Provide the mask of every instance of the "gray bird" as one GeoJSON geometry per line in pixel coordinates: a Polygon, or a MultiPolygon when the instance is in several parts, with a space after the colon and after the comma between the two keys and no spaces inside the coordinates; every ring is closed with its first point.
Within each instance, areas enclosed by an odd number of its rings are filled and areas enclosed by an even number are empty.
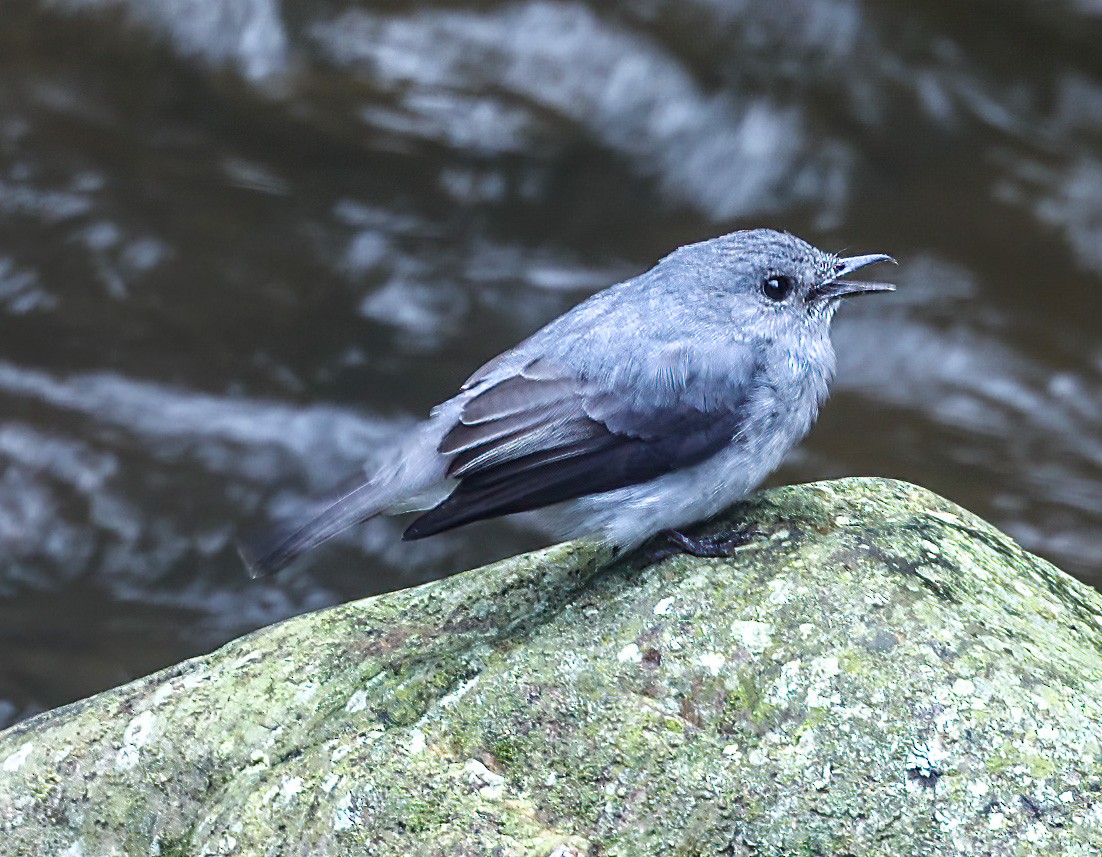
{"type": "Polygon", "coordinates": [[[421,539],[475,521],[548,507],[566,537],[588,535],[621,552],[633,549],[655,534],[667,530],[685,550],[697,546],[677,529],[713,516],[759,486],[810,428],[827,394],[836,367],[829,326],[843,296],[893,290],[891,284],[847,281],[847,275],[872,263],[895,261],[883,254],[842,257],[823,252],[787,233],[753,229],[679,248],[645,273],[597,293],[472,374],[456,396],[433,408],[430,418],[391,447],[377,463],[303,521],[282,525],[242,544],[241,553],[254,577],[274,572],[346,528],[384,513],[421,510],[402,538],[421,539]]]}

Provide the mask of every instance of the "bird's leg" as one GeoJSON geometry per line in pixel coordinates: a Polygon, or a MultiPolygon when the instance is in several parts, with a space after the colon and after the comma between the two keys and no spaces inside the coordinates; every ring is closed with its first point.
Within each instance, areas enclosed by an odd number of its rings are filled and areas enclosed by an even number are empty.
{"type": "Polygon", "coordinates": [[[647,544],[639,549],[632,555],[633,565],[639,568],[646,568],[659,563],[681,552],[679,548],[671,542],[663,538],[661,533],[647,544]]]}
{"type": "Polygon", "coordinates": [[[703,558],[718,558],[731,556],[737,548],[743,546],[762,533],[754,528],[746,526],[709,536],[691,538],[678,530],[668,529],[660,532],[650,545],[641,550],[639,554],[643,568],[655,564],[679,553],[684,553],[703,558]]]}
{"type": "Polygon", "coordinates": [[[664,536],[676,545],[683,552],[699,558],[719,558],[731,556],[736,549],[752,541],[760,532],[750,527],[736,528],[709,536],[691,537],[677,530],[669,529],[662,532],[664,536]]]}

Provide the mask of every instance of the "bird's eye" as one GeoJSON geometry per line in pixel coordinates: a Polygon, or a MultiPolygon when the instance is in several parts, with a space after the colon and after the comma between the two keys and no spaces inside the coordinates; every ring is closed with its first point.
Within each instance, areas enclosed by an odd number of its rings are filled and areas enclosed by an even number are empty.
{"type": "Polygon", "coordinates": [[[787,299],[794,289],[794,283],[792,279],[788,277],[778,275],[767,278],[764,282],[762,288],[766,297],[773,301],[781,302],[787,299]]]}

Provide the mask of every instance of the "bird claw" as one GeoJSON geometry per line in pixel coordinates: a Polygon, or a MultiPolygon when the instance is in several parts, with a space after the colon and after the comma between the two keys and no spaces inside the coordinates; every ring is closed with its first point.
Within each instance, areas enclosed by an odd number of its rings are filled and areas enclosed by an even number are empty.
{"type": "Polygon", "coordinates": [[[762,533],[751,527],[745,527],[700,537],[692,537],[676,530],[667,530],[662,533],[685,553],[701,558],[719,558],[730,557],[736,549],[747,544],[762,533]]]}
{"type": "Polygon", "coordinates": [[[724,558],[732,556],[736,550],[761,535],[760,531],[751,526],[734,528],[728,531],[705,536],[693,537],[672,529],[662,531],[658,536],[666,538],[667,544],[656,543],[642,553],[643,567],[655,564],[679,553],[684,553],[700,558],[724,558]]]}

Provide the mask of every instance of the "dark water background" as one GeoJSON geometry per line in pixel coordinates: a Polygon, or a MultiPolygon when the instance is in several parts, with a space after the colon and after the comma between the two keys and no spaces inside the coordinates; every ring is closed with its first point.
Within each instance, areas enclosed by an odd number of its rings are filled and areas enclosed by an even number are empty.
{"type": "Polygon", "coordinates": [[[499,522],[415,544],[399,543],[397,522],[379,521],[352,534],[302,572],[256,583],[245,579],[231,546],[235,533],[333,482],[452,391],[471,369],[597,288],[647,267],[676,245],[749,225],[784,227],[833,251],[888,251],[900,259],[897,295],[847,306],[836,325],[841,375],[822,421],[773,482],[875,473],[917,481],[984,515],[1036,551],[1097,586],[1102,580],[1102,10],[1098,2],[634,0],[630,2],[373,2],[246,0],[0,0],[0,725],[145,673],[297,612],[411,583],[540,544],[541,535],[499,522]]]}

